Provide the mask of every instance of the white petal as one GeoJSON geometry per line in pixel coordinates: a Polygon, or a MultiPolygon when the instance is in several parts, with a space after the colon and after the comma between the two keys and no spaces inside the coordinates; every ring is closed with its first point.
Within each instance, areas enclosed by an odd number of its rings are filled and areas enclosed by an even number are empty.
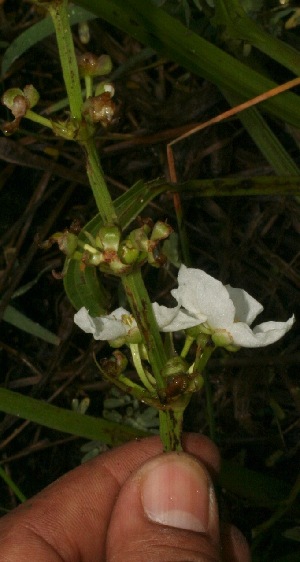
{"type": "Polygon", "coordinates": [[[206,316],[202,316],[202,319],[196,318],[190,315],[186,312],[180,309],[180,305],[173,308],[169,308],[158,304],[155,301],[152,305],[153,309],[160,331],[165,332],[173,332],[183,330],[198,325],[206,320],[206,316]]]}
{"type": "Polygon", "coordinates": [[[235,288],[231,287],[230,285],[226,285],[229,295],[235,307],[235,321],[244,322],[250,326],[253,322],[259,313],[263,311],[263,306],[255,299],[245,291],[243,289],[235,288]]]}
{"type": "Polygon", "coordinates": [[[188,268],[182,264],[178,274],[178,289],[173,290],[172,294],[181,305],[192,315],[199,318],[205,316],[207,317],[207,324],[212,328],[220,328],[233,323],[235,315],[235,308],[228,291],[222,283],[199,269],[188,268]]]}
{"type": "Polygon", "coordinates": [[[125,336],[129,330],[136,326],[136,321],[132,318],[132,321],[129,326],[122,321],[125,316],[131,317],[130,313],[122,307],[120,307],[107,316],[102,316],[93,318],[89,314],[86,308],[82,308],[74,315],[74,321],[84,332],[93,334],[94,339],[103,341],[116,339],[125,336]]]}
{"type": "Polygon", "coordinates": [[[262,347],[275,343],[289,331],[295,322],[295,317],[293,316],[286,322],[274,322],[272,321],[261,324],[255,327],[253,331],[244,323],[235,323],[227,329],[231,334],[235,345],[249,348],[262,347]]]}

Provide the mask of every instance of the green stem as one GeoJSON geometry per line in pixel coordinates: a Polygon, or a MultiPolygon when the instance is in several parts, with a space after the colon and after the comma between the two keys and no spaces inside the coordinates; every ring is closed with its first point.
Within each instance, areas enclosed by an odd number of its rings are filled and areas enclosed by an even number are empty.
{"type": "Polygon", "coordinates": [[[104,223],[113,224],[117,224],[118,221],[116,212],[106,184],[95,143],[93,138],[88,138],[87,140],[81,141],[81,145],[85,149],[87,157],[87,172],[89,180],[99,212],[104,223]]]}
{"type": "Polygon", "coordinates": [[[162,376],[161,372],[167,360],[162,341],[149,297],[142,278],[141,269],[122,277],[122,282],[130,305],[145,343],[149,359],[158,389],[165,389],[165,381],[162,376]]]}
{"type": "Polygon", "coordinates": [[[32,121],[48,128],[52,129],[52,121],[44,117],[29,109],[26,111],[25,118],[26,118],[32,121]]]}
{"type": "Polygon", "coordinates": [[[48,10],[52,18],[55,29],[60,59],[62,67],[65,85],[69,101],[71,116],[81,122],[81,108],[83,103],[78,68],[72,36],[67,9],[68,0],[59,0],[49,4],[48,10]]]}
{"type": "Polygon", "coordinates": [[[189,351],[191,346],[193,343],[195,339],[194,337],[190,336],[186,336],[186,337],[183,348],[182,349],[180,356],[184,359],[187,355],[189,351]]]}
{"type": "Polygon", "coordinates": [[[154,389],[152,385],[149,381],[144,371],[139,351],[139,345],[137,344],[131,344],[129,345],[131,353],[134,366],[141,381],[144,385],[147,390],[151,393],[153,393],[154,389]]]}
{"type": "Polygon", "coordinates": [[[160,429],[160,435],[163,445],[165,452],[172,451],[181,451],[183,450],[181,442],[182,429],[183,417],[184,411],[187,404],[185,404],[183,408],[177,409],[168,409],[159,411],[160,429]]]}
{"type": "Polygon", "coordinates": [[[209,427],[210,434],[210,438],[215,442],[216,438],[216,431],[215,424],[214,413],[212,405],[212,395],[210,382],[208,377],[204,372],[205,367],[212,354],[215,349],[215,347],[209,335],[204,334],[198,335],[197,342],[198,346],[196,354],[196,358],[194,366],[194,371],[201,373],[203,377],[204,381],[206,396],[206,405],[209,427]]]}
{"type": "Polygon", "coordinates": [[[93,95],[93,80],[91,76],[87,75],[86,77],[85,75],[85,87],[86,87],[85,91],[86,99],[87,99],[93,95]]]}

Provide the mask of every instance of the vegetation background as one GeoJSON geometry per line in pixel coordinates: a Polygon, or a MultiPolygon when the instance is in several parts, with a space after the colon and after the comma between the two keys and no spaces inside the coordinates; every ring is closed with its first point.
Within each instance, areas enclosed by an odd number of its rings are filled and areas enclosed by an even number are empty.
{"type": "MultiPolygon", "coordinates": [[[[145,430],[155,430],[155,419],[147,420],[143,409],[113,394],[108,383],[101,379],[93,358],[93,351],[104,357],[110,352],[105,344],[93,341],[73,325],[74,309],[64,292],[63,283],[51,273],[62,271],[63,257],[56,248],[44,252],[37,243],[77,221],[82,227],[96,214],[96,207],[86,179],[82,154],[76,144],[60,140],[41,127],[24,120],[13,137],[0,139],[0,280],[2,324],[0,337],[1,387],[69,410],[89,402],[88,414],[107,418],[145,430]],[[24,316],[58,336],[60,343],[55,345],[24,331],[24,316]],[[8,314],[8,305],[22,314],[21,325],[8,314]]],[[[285,320],[293,313],[299,318],[300,261],[299,244],[300,220],[299,197],[286,193],[283,179],[279,190],[276,186],[276,176],[293,177],[297,186],[299,158],[299,130],[278,115],[267,113],[258,113],[265,121],[254,133],[251,126],[237,116],[187,138],[176,146],[174,153],[179,184],[196,179],[211,180],[210,187],[214,195],[184,191],[181,196],[192,263],[226,283],[245,289],[265,306],[260,320],[285,320]],[[237,188],[248,188],[248,196],[237,196],[234,190],[216,193],[216,180],[238,179],[237,188]],[[269,177],[268,193],[250,195],[260,176],[269,177]],[[265,124],[271,132],[268,151],[262,150],[256,136],[263,136],[265,124]]],[[[186,414],[185,429],[208,434],[213,423],[223,458],[236,463],[225,465],[221,482],[221,506],[223,514],[239,526],[252,543],[254,561],[296,562],[300,538],[299,481],[299,328],[297,324],[279,344],[259,350],[241,350],[237,355],[220,352],[209,364],[210,393],[200,393],[194,396],[186,414]],[[253,536],[253,529],[269,520],[279,506],[277,516],[263,533],[253,536]]],[[[87,28],[74,26],[74,39],[77,52],[109,53],[114,65],[111,77],[115,85],[117,113],[111,126],[97,131],[97,144],[107,180],[115,199],[137,181],[149,182],[168,175],[166,144],[180,135],[187,125],[203,122],[228,109],[228,96],[216,80],[195,73],[150,45],[142,42],[104,18],[90,19],[88,44],[81,42],[87,28]]],[[[79,463],[89,447],[86,439],[3,413],[0,423],[0,461],[3,471],[27,498],[79,463]]],[[[242,41],[222,35],[220,26],[212,25],[212,3],[183,0],[153,1],[154,5],[185,27],[218,47],[251,70],[258,70],[269,79],[281,83],[294,77],[293,71],[242,41]]],[[[1,90],[33,84],[40,91],[39,113],[46,115],[59,104],[58,114],[64,116],[66,109],[61,102],[65,97],[56,43],[52,34],[26,50],[12,62],[2,78],[1,90]]],[[[275,3],[252,2],[247,15],[265,33],[295,49],[299,49],[299,27],[285,27],[292,17],[299,17],[298,11],[290,4],[283,13],[275,3]]],[[[25,0],[0,1],[1,50],[3,58],[8,48],[24,31],[32,29],[44,17],[42,8],[25,0]]],[[[168,302],[168,294],[176,282],[176,268],[172,266],[156,272],[145,270],[145,277],[152,299],[168,302]]],[[[142,213],[144,217],[166,220],[177,230],[172,194],[164,193],[154,199],[142,213]]],[[[0,509],[3,514],[19,502],[14,490],[3,480],[0,484],[0,509]]],[[[123,297],[114,281],[106,279],[112,307],[123,297]]],[[[1,108],[2,125],[12,117],[1,108]]],[[[91,450],[102,450],[107,445],[93,444],[91,450]]],[[[92,9],[93,2],[79,2],[92,9]]]]}

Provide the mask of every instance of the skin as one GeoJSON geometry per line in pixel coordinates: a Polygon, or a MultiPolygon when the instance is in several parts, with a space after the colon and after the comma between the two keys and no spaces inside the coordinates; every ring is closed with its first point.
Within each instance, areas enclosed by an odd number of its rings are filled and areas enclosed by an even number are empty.
{"type": "MultiPolygon", "coordinates": [[[[140,483],[149,464],[159,461],[159,454],[167,461],[179,458],[173,452],[167,460],[157,436],[129,443],[99,456],[67,474],[0,520],[0,542],[1,562],[27,562],[31,561],[56,562],[234,562],[250,562],[249,550],[244,538],[237,529],[229,525],[223,526],[220,532],[216,502],[207,534],[170,527],[150,521],[145,515],[141,502],[140,483]]],[[[203,436],[188,434],[184,439],[183,461],[194,465],[197,459],[210,477],[214,478],[219,470],[220,460],[218,451],[211,441],[203,436]]]]}

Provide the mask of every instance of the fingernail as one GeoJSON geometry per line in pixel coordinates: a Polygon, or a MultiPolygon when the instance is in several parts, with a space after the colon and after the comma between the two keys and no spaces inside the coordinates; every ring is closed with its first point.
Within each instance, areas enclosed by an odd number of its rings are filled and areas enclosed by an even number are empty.
{"type": "Polygon", "coordinates": [[[215,505],[213,488],[207,473],[197,461],[185,454],[168,453],[158,457],[147,463],[144,469],[141,482],[141,497],[144,511],[147,518],[156,523],[182,529],[205,533],[208,531],[211,509],[216,509],[215,505]]]}

